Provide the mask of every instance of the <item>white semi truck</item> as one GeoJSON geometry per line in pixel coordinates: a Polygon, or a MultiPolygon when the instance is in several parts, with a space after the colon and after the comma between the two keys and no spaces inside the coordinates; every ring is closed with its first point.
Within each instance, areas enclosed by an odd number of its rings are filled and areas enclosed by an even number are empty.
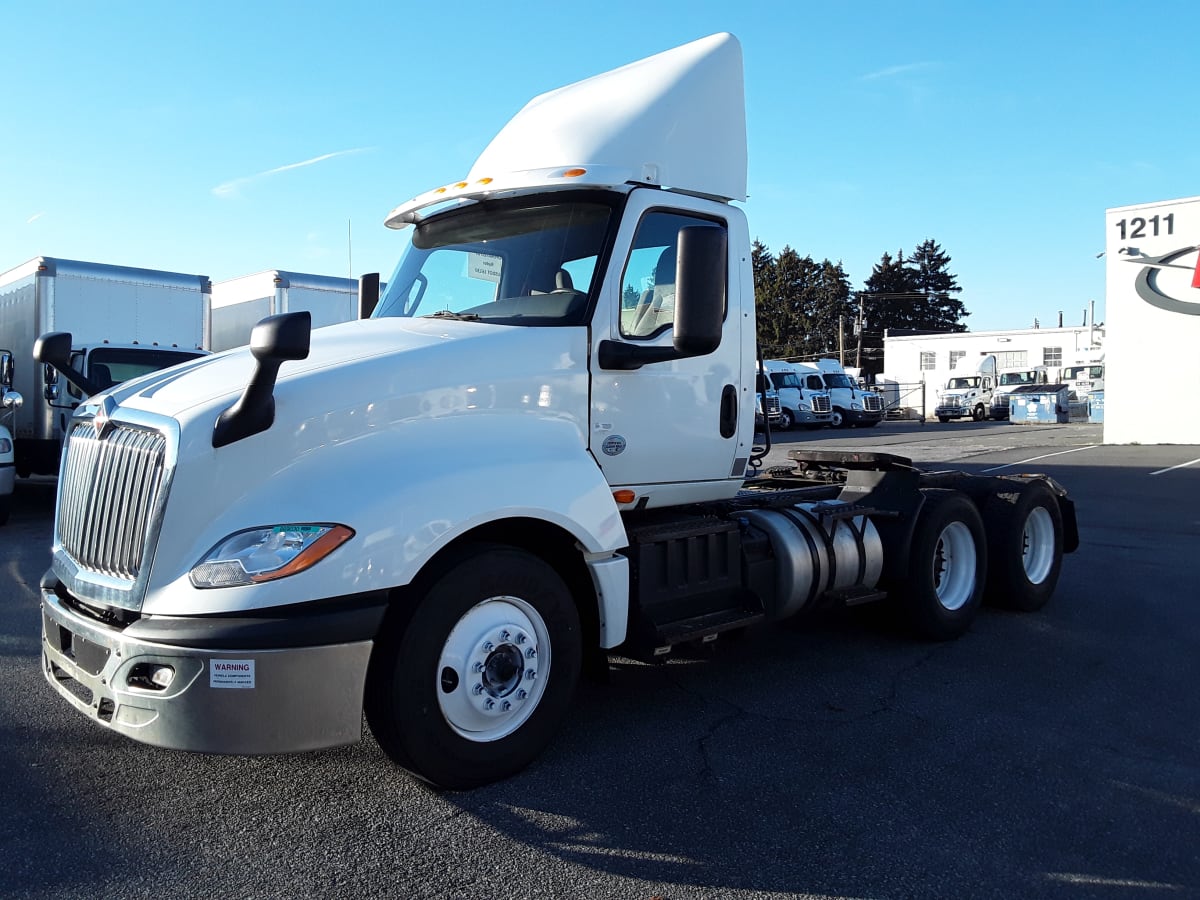
{"type": "Polygon", "coordinates": [[[985,596],[1024,610],[1045,604],[1077,539],[1073,502],[1050,478],[918,471],[908,460],[887,454],[792,451],[793,465],[748,478],[754,452],[755,316],[749,229],[738,202],[747,196],[741,46],[721,33],[533,99],[491,142],[467,176],[400,204],[385,220],[408,240],[373,317],[312,332],[305,312],[267,318],[254,329],[250,345],[120,386],[87,401],[72,419],[59,485],[51,568],[41,582],[43,671],[62,698],[98,724],[145,743],[193,751],[244,754],[310,750],[358,741],[364,717],[389,757],[434,785],[460,790],[510,776],[536,758],[562,722],[581,671],[603,666],[609,652],[650,661],[758,623],[788,620],[820,608],[870,602],[895,604],[920,636],[949,640],[969,628],[985,596]]]}
{"type": "Polygon", "coordinates": [[[981,422],[988,417],[996,381],[997,361],[995,355],[989,354],[981,357],[973,374],[956,374],[949,377],[943,390],[939,392],[935,415],[943,424],[955,419],[968,417],[981,422]]]}
{"type": "Polygon", "coordinates": [[[0,275],[0,347],[13,354],[14,387],[27,401],[16,413],[13,424],[18,475],[57,473],[63,437],[73,408],[88,394],[99,392],[118,382],[193,358],[205,352],[210,283],[207,277],[40,256],[0,275]],[[61,381],[57,371],[34,363],[33,350],[38,338],[49,331],[73,334],[68,370],[61,381]]]}
{"type": "Polygon", "coordinates": [[[877,425],[883,420],[885,413],[882,395],[872,390],[865,389],[846,371],[837,359],[821,358],[810,364],[797,364],[797,371],[807,375],[816,374],[820,376],[828,393],[832,409],[828,425],[836,428],[862,426],[869,427],[877,425]]]}
{"type": "Polygon", "coordinates": [[[820,428],[832,422],[832,403],[822,375],[811,371],[805,372],[796,364],[783,360],[766,360],[764,365],[780,402],[780,429],[787,430],[799,424],[807,428],[820,428]]]}

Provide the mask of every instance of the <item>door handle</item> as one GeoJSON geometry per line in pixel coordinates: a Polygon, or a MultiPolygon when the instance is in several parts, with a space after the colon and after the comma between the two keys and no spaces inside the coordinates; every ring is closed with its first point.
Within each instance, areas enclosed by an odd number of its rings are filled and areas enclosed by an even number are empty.
{"type": "Polygon", "coordinates": [[[736,434],[738,413],[737,390],[733,384],[727,384],[722,391],[720,414],[720,433],[723,438],[731,438],[736,434]]]}

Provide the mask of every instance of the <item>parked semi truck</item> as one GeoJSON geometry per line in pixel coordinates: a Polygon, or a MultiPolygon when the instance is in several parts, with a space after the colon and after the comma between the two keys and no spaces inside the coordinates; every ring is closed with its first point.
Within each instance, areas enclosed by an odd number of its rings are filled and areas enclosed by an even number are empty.
{"type": "Polygon", "coordinates": [[[820,376],[829,395],[832,408],[829,423],[833,428],[863,426],[872,428],[884,419],[884,405],[882,396],[877,392],[863,388],[843,367],[837,359],[821,358],[810,364],[797,364],[798,371],[807,375],[816,374],[820,376]]]}
{"type": "Polygon", "coordinates": [[[942,424],[958,418],[970,418],[980,422],[988,417],[996,380],[997,364],[995,355],[989,354],[981,357],[973,374],[957,374],[950,376],[939,396],[934,413],[942,424]]]}
{"type": "Polygon", "coordinates": [[[818,428],[830,424],[832,419],[832,403],[822,375],[817,373],[801,371],[797,364],[782,360],[766,360],[764,365],[779,399],[781,413],[779,427],[784,430],[800,425],[809,428],[818,428]]]}
{"type": "Polygon", "coordinates": [[[1093,392],[1104,391],[1104,356],[1102,351],[1084,355],[1072,364],[1061,368],[1059,381],[1069,386],[1069,400],[1074,401],[1086,401],[1093,392]]]}
{"type": "Polygon", "coordinates": [[[1008,419],[1010,415],[1010,395],[1014,389],[1033,385],[1046,384],[1048,380],[1046,366],[1034,366],[1032,367],[1009,367],[1001,368],[996,376],[996,384],[992,393],[989,411],[989,417],[994,420],[1008,419]]]}
{"type": "Polygon", "coordinates": [[[211,350],[218,351],[248,345],[253,327],[258,321],[271,315],[308,310],[314,328],[358,319],[358,283],[350,278],[298,273],[279,270],[269,270],[216,283],[212,287],[211,314],[211,350]]]}
{"type": "Polygon", "coordinates": [[[894,605],[924,638],[950,639],[968,629],[985,597],[1026,610],[1045,604],[1077,539],[1073,502],[1051,478],[920,471],[907,459],[886,454],[791,451],[791,463],[748,478],[753,466],[756,357],[750,231],[738,202],[747,196],[741,46],[721,33],[535,98],[489,144],[466,177],[404,202],[385,219],[408,240],[373,317],[313,331],[305,312],[269,317],[254,328],[250,345],[90,397],[72,419],[59,485],[51,567],[41,583],[44,674],[64,700],[106,728],[151,744],[186,750],[242,754],[310,750],[359,740],[363,717],[390,758],[432,784],[460,790],[510,776],[535,759],[562,722],[582,670],[603,669],[608,653],[652,661],[760,623],[792,619],[820,608],[874,602],[894,605]]]}
{"type": "Polygon", "coordinates": [[[98,392],[116,383],[196,357],[205,345],[210,283],[206,277],[41,256],[0,275],[0,347],[13,353],[14,387],[28,401],[15,413],[16,471],[20,476],[57,473],[63,436],[73,408],[88,394],[98,392]],[[62,380],[55,370],[34,363],[33,350],[36,339],[48,332],[70,332],[73,336],[68,372],[62,380]]]}

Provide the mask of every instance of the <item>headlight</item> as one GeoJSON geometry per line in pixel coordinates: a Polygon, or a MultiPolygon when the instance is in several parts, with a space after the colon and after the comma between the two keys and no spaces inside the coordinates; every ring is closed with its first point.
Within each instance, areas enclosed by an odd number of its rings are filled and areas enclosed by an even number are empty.
{"type": "Polygon", "coordinates": [[[190,580],[196,588],[214,588],[245,585],[273,580],[298,573],[314,565],[355,534],[353,530],[342,525],[320,524],[284,524],[246,530],[230,535],[218,543],[190,572],[190,580]]]}
{"type": "Polygon", "coordinates": [[[801,401],[799,404],[799,409],[806,412],[810,412],[812,408],[809,402],[805,401],[801,401]]]}
{"type": "Polygon", "coordinates": [[[0,454],[7,454],[13,452],[13,446],[11,440],[4,437],[0,437],[0,454]]]}
{"type": "Polygon", "coordinates": [[[860,412],[863,408],[862,404],[855,400],[852,404],[852,409],[860,412]]]}

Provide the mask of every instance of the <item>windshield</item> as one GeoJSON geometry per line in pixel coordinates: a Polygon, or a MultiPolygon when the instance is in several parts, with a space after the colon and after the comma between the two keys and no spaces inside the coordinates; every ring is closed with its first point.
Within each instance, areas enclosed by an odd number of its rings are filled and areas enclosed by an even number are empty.
{"type": "Polygon", "coordinates": [[[589,295],[614,215],[611,203],[592,194],[585,198],[576,193],[548,201],[545,196],[498,202],[484,202],[446,212],[413,228],[409,243],[373,317],[433,316],[511,325],[579,325],[585,320],[589,295]]]}
{"type": "Polygon", "coordinates": [[[771,374],[771,380],[776,389],[783,389],[787,388],[796,389],[802,389],[802,384],[797,374],[790,372],[776,372],[771,374]]]}
{"type": "Polygon", "coordinates": [[[1080,366],[1070,367],[1064,370],[1062,377],[1069,380],[1098,379],[1103,377],[1103,366],[1080,366]]]}
{"type": "Polygon", "coordinates": [[[851,380],[846,374],[832,374],[828,373],[824,376],[826,385],[831,388],[848,388],[853,389],[857,387],[856,383],[851,380]]]}
{"type": "Polygon", "coordinates": [[[970,389],[978,386],[979,382],[979,377],[959,377],[950,379],[948,385],[948,389],[970,389]]]}
{"type": "Polygon", "coordinates": [[[1002,373],[999,377],[999,385],[1014,385],[1031,384],[1035,383],[1035,374],[1032,372],[1019,372],[1015,373],[1002,373]]]}

